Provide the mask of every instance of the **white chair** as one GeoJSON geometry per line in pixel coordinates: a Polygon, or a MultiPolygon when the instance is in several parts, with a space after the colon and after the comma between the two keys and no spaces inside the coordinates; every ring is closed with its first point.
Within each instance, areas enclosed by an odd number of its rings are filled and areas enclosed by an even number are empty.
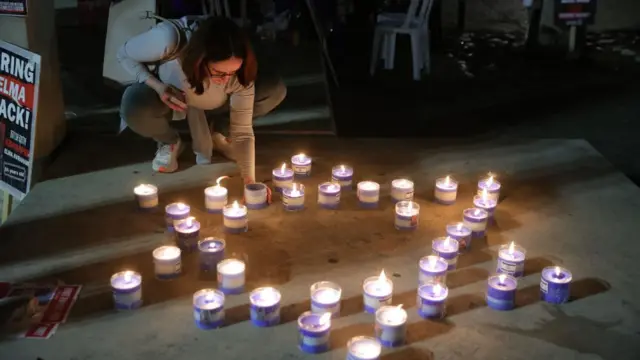
{"type": "Polygon", "coordinates": [[[397,34],[405,34],[409,35],[411,39],[413,70],[413,76],[414,80],[420,80],[423,68],[428,74],[430,71],[430,52],[429,29],[429,17],[433,2],[433,0],[411,0],[407,14],[397,13],[383,13],[378,15],[374,35],[370,68],[370,74],[374,76],[379,58],[384,60],[385,68],[389,70],[394,68],[396,37],[397,34]]]}

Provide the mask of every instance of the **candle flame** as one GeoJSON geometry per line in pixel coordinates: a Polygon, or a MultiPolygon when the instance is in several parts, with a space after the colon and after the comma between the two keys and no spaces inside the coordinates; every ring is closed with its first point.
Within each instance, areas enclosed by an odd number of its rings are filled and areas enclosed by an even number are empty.
{"type": "Polygon", "coordinates": [[[474,211],[474,213],[473,213],[475,216],[479,216],[480,214],[480,210],[476,208],[474,211]]]}
{"type": "Polygon", "coordinates": [[[413,210],[413,202],[411,201],[408,203],[408,207],[407,207],[410,212],[413,210]]]}
{"type": "Polygon", "coordinates": [[[283,163],[280,169],[281,174],[282,173],[285,173],[286,169],[286,163],[283,163]]]}
{"type": "Polygon", "coordinates": [[[491,173],[489,173],[488,176],[489,176],[487,180],[486,179],[486,184],[487,186],[491,186],[493,184],[494,180],[494,175],[491,173]]]}
{"type": "Polygon", "coordinates": [[[514,254],[515,250],[515,243],[512,241],[509,246],[508,251],[509,254],[512,255],[514,254]]]}
{"type": "Polygon", "coordinates": [[[207,292],[205,296],[205,301],[210,302],[214,301],[215,297],[213,292],[207,292]]]}
{"type": "Polygon", "coordinates": [[[503,274],[502,274],[500,275],[499,276],[499,282],[500,284],[504,284],[504,283],[506,279],[507,275],[503,274]]]}
{"type": "Polygon", "coordinates": [[[385,270],[382,270],[378,278],[378,282],[385,282],[387,281],[387,277],[384,271],[385,270]]]}
{"type": "Polygon", "coordinates": [[[482,200],[486,202],[488,198],[488,192],[486,188],[484,188],[482,192],[481,199],[482,197],[482,200]]]}
{"type": "Polygon", "coordinates": [[[398,310],[402,310],[403,308],[403,304],[401,304],[397,306],[396,309],[398,310]]]}
{"type": "Polygon", "coordinates": [[[461,231],[463,226],[463,223],[457,223],[456,227],[458,231],[461,231]]]}
{"type": "Polygon", "coordinates": [[[430,268],[435,268],[437,264],[437,258],[432,256],[431,255],[428,259],[428,264],[430,268]]]}
{"type": "Polygon", "coordinates": [[[217,247],[217,243],[215,242],[210,242],[209,245],[210,248],[215,248],[217,247]]]}
{"type": "Polygon", "coordinates": [[[346,170],[346,169],[345,165],[340,165],[340,168],[341,172],[345,172],[346,170]]]}
{"type": "Polygon", "coordinates": [[[298,191],[297,187],[297,183],[293,183],[292,186],[291,190],[293,191],[291,192],[296,192],[298,191]]]}
{"type": "Polygon", "coordinates": [[[128,283],[132,281],[133,273],[132,271],[126,271],[124,274],[124,280],[127,284],[128,283]]]}
{"type": "Polygon", "coordinates": [[[239,208],[239,204],[237,200],[232,203],[232,208],[237,209],[239,208]]]}
{"type": "Polygon", "coordinates": [[[439,284],[441,283],[436,283],[433,288],[434,294],[439,295],[442,293],[443,289],[443,287],[439,284]]]}
{"type": "Polygon", "coordinates": [[[450,184],[450,182],[451,180],[449,175],[447,175],[444,180],[444,184],[445,186],[449,186],[450,184]]]}
{"type": "Polygon", "coordinates": [[[188,217],[185,221],[187,227],[192,227],[193,225],[193,223],[195,219],[194,217],[188,217]]]}
{"type": "Polygon", "coordinates": [[[443,246],[446,248],[450,247],[451,238],[448,236],[447,236],[444,241],[443,246]]]}
{"type": "Polygon", "coordinates": [[[319,320],[319,325],[325,325],[329,323],[331,319],[332,315],[332,313],[328,312],[322,315],[319,320]]]}
{"type": "Polygon", "coordinates": [[[299,153],[297,156],[298,158],[302,160],[306,158],[306,155],[303,153],[299,153]]]}
{"type": "Polygon", "coordinates": [[[221,181],[230,177],[226,176],[220,176],[222,177],[218,177],[215,181],[217,186],[221,186],[221,181]]]}
{"type": "Polygon", "coordinates": [[[560,276],[561,272],[561,268],[558,266],[556,266],[554,270],[556,276],[560,276]]]}
{"type": "Polygon", "coordinates": [[[177,205],[176,205],[179,210],[184,210],[186,207],[187,206],[183,203],[177,203],[177,205]]]}

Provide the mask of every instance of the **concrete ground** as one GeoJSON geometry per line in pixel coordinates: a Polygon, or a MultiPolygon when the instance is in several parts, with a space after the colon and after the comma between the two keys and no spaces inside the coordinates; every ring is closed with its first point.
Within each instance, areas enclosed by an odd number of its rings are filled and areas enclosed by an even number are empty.
{"type": "MultiPolygon", "coordinates": [[[[633,245],[640,208],[640,190],[583,140],[495,139],[491,141],[345,140],[327,138],[261,139],[258,149],[259,178],[268,179],[271,167],[302,150],[314,157],[313,177],[303,181],[308,190],[304,212],[284,213],[278,195],[269,209],[250,212],[250,231],[241,235],[221,234],[221,217],[204,213],[202,191],[215,177],[237,172],[231,164],[223,162],[205,167],[190,166],[186,155],[182,172],[170,175],[152,175],[148,161],[46,181],[38,184],[0,231],[4,247],[0,257],[0,270],[5,280],[57,279],[86,286],[68,321],[50,340],[36,341],[9,339],[0,342],[0,359],[137,359],[214,358],[227,359],[345,359],[345,344],[351,336],[374,334],[373,317],[362,312],[361,281],[384,270],[394,279],[394,304],[404,304],[409,314],[408,345],[384,352],[383,359],[636,359],[640,349],[640,316],[637,260],[640,250],[633,245]],[[172,240],[163,231],[163,215],[137,213],[130,189],[139,182],[153,182],[160,187],[162,205],[179,199],[192,205],[196,216],[203,224],[202,236],[222,235],[227,239],[228,255],[248,260],[248,289],[269,284],[283,292],[282,325],[270,329],[255,328],[248,320],[247,293],[226,298],[227,327],[214,331],[199,331],[192,322],[191,295],[200,288],[216,286],[214,279],[198,274],[195,254],[184,255],[184,274],[174,281],[157,281],[153,276],[151,249],[172,240]],[[450,274],[446,283],[451,289],[446,320],[424,321],[417,316],[415,306],[418,258],[430,253],[430,240],[443,234],[445,224],[460,219],[462,210],[470,206],[476,180],[488,171],[496,172],[504,185],[503,196],[487,238],[473,243],[471,251],[460,256],[459,269],[450,274]],[[296,317],[308,308],[309,285],[318,280],[336,280],[343,288],[343,315],[332,323],[331,352],[317,356],[304,355],[297,348],[296,317]],[[495,270],[496,248],[512,240],[527,248],[526,276],[519,281],[518,308],[507,313],[487,309],[483,299],[487,276],[495,270]],[[328,179],[331,167],[343,161],[355,166],[357,180],[374,180],[383,184],[380,209],[364,211],[357,207],[354,193],[343,193],[341,210],[329,211],[317,209],[315,185],[328,179]],[[393,207],[389,200],[389,181],[404,175],[416,181],[416,197],[421,206],[420,225],[416,233],[397,232],[393,226],[393,207]],[[142,272],[145,306],[135,312],[113,312],[108,280],[111,274],[125,268],[142,272]],[[550,306],[539,302],[540,269],[551,264],[563,265],[574,273],[571,302],[561,306],[550,306]],[[443,174],[454,174],[461,184],[457,203],[451,207],[432,203],[432,181],[443,174]]],[[[70,144],[53,167],[87,157],[77,155],[82,148],[70,144]]],[[[240,183],[236,177],[229,184],[232,199],[240,197],[240,183]]]]}

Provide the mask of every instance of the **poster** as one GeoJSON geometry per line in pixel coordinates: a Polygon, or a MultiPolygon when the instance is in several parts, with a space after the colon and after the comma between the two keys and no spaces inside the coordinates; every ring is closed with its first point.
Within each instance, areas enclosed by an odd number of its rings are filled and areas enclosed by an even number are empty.
{"type": "Polygon", "coordinates": [[[27,16],[27,0],[0,0],[0,15],[27,16]]]}
{"type": "Polygon", "coordinates": [[[556,26],[578,26],[594,24],[597,10],[597,0],[556,0],[555,2],[554,15],[556,26]]]}
{"type": "Polygon", "coordinates": [[[35,124],[41,61],[40,55],[36,54],[6,42],[0,40],[0,190],[8,191],[14,197],[21,199],[27,194],[30,188],[33,163],[33,154],[35,131],[35,124]]]}

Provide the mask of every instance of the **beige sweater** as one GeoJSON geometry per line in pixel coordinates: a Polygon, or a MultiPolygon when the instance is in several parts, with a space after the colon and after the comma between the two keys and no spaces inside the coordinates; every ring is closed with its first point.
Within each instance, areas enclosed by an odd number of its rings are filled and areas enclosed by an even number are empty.
{"type": "MultiPolygon", "coordinates": [[[[210,110],[220,107],[230,98],[230,136],[233,152],[243,178],[255,179],[255,141],[253,129],[253,112],[255,88],[253,84],[247,87],[242,86],[234,75],[225,85],[210,84],[202,95],[195,94],[189,85],[177,59],[163,63],[158,70],[159,80],[167,84],[173,85],[185,92],[188,106],[186,114],[193,140],[193,150],[205,156],[212,156],[213,145],[204,110],[210,110]]],[[[146,32],[129,39],[118,51],[117,56],[119,63],[129,72],[136,77],[138,82],[143,83],[150,77],[154,76],[145,64],[156,62],[171,55],[178,45],[178,35],[171,25],[163,22],[155,26],[146,32]]],[[[186,29],[189,17],[185,17],[177,20],[186,29]]],[[[195,22],[190,29],[195,30],[195,22]]],[[[187,32],[188,38],[192,32],[187,32]]]]}

